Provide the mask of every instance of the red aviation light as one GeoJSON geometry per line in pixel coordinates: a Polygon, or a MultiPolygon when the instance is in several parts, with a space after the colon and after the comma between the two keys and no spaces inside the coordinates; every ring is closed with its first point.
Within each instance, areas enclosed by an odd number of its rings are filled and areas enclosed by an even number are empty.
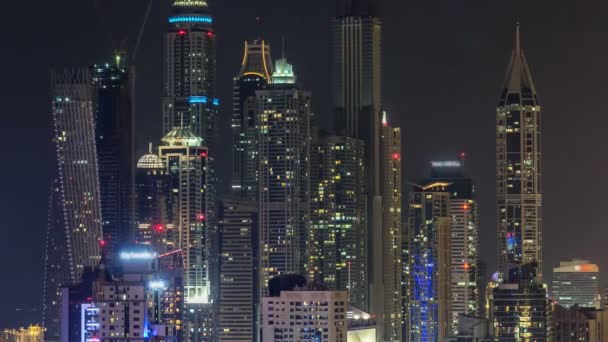
{"type": "Polygon", "coordinates": [[[395,161],[396,160],[400,159],[400,154],[398,153],[393,153],[392,157],[395,161]]]}
{"type": "Polygon", "coordinates": [[[197,220],[200,222],[204,221],[205,219],[205,215],[203,214],[198,214],[197,216],[197,220]]]}
{"type": "Polygon", "coordinates": [[[180,36],[183,36],[187,34],[187,31],[185,30],[179,30],[178,33],[180,36]]]}
{"type": "Polygon", "coordinates": [[[102,238],[99,242],[100,246],[103,247],[106,245],[105,239],[104,241],[102,238]]]}
{"type": "Polygon", "coordinates": [[[207,37],[211,38],[214,37],[215,34],[212,32],[207,32],[207,37]]]}
{"type": "Polygon", "coordinates": [[[202,158],[206,158],[208,155],[209,154],[205,151],[204,151],[200,153],[200,155],[202,158]]]}
{"type": "Polygon", "coordinates": [[[154,229],[155,231],[160,233],[161,232],[165,229],[164,228],[162,224],[158,224],[156,225],[155,225],[154,229]]]}

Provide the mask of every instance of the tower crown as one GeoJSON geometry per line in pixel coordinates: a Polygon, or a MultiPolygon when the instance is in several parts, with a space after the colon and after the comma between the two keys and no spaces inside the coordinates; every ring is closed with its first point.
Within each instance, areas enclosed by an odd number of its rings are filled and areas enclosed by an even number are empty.
{"type": "Polygon", "coordinates": [[[238,77],[241,77],[251,75],[256,75],[266,79],[266,80],[270,80],[270,74],[274,69],[270,52],[270,45],[263,40],[255,40],[251,42],[245,41],[244,52],[241,70],[238,77]]]}
{"type": "Polygon", "coordinates": [[[516,105],[520,104],[527,105],[535,105],[538,103],[536,89],[525,54],[521,48],[520,31],[519,23],[517,24],[515,42],[515,47],[504,79],[502,92],[499,105],[516,105]]]}
{"type": "Polygon", "coordinates": [[[189,127],[176,127],[165,135],[161,140],[165,143],[170,146],[181,146],[198,147],[202,146],[203,139],[195,134],[189,127]]]}

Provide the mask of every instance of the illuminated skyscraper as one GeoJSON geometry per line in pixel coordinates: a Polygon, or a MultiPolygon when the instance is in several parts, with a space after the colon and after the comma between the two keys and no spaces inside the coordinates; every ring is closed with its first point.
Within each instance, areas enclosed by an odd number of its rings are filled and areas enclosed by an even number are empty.
{"type": "Polygon", "coordinates": [[[546,286],[542,282],[543,269],[542,250],[541,126],[540,107],[536,90],[525,55],[520,47],[519,25],[516,34],[516,43],[506,75],[497,110],[497,201],[498,231],[498,261],[499,271],[487,292],[488,302],[487,314],[494,329],[495,341],[518,340],[550,341],[552,337],[550,316],[551,312],[546,286]]]}
{"type": "Polygon", "coordinates": [[[54,140],[56,148],[60,186],[60,197],[64,218],[65,230],[67,234],[67,251],[70,279],[75,282],[79,280],[85,267],[95,267],[101,259],[102,234],[97,161],[95,138],[92,86],[92,79],[87,69],[67,69],[52,72],[52,113],[54,125],[54,140]]]}
{"type": "Polygon", "coordinates": [[[176,211],[173,219],[179,231],[180,240],[178,243],[183,252],[184,260],[184,290],[186,303],[210,303],[209,266],[209,245],[207,223],[207,215],[208,209],[212,204],[207,202],[207,183],[208,153],[207,148],[202,146],[202,139],[196,135],[188,128],[175,128],[162,138],[164,145],[159,147],[159,156],[168,171],[171,178],[172,193],[175,197],[173,201],[176,211]]]}
{"type": "Polygon", "coordinates": [[[44,280],[43,299],[43,322],[45,341],[54,342],[60,341],[60,332],[61,328],[60,315],[60,304],[61,286],[75,282],[70,276],[68,258],[68,254],[67,238],[65,230],[63,206],[61,200],[61,189],[59,181],[56,179],[50,189],[51,191],[49,201],[48,223],[46,235],[44,280]]]}
{"type": "Polygon", "coordinates": [[[165,35],[163,113],[163,134],[166,134],[174,128],[182,125],[191,127],[192,131],[203,139],[205,146],[211,147],[215,141],[215,137],[217,126],[217,111],[218,101],[215,97],[216,67],[216,39],[213,27],[213,17],[210,12],[208,3],[204,0],[174,0],[172,7],[173,11],[172,16],[168,19],[169,27],[165,35]]]}
{"type": "Polygon", "coordinates": [[[365,198],[365,189],[364,146],[362,141],[354,138],[329,135],[314,138],[310,156],[311,160],[310,182],[311,186],[311,224],[309,228],[308,255],[308,270],[310,281],[322,283],[332,290],[347,290],[349,295],[349,303],[357,307],[367,307],[368,277],[366,268],[368,246],[365,198]]]}
{"type": "Polygon", "coordinates": [[[401,342],[402,291],[401,293],[402,273],[402,190],[401,185],[402,165],[401,133],[400,128],[391,127],[385,111],[382,122],[381,150],[382,194],[382,233],[381,260],[375,260],[374,268],[382,269],[382,289],[383,296],[381,306],[382,311],[378,313],[377,320],[380,326],[378,330],[385,341],[401,342]]]}
{"type": "Polygon", "coordinates": [[[448,160],[446,161],[433,161],[430,182],[442,182],[446,184],[446,190],[450,195],[451,235],[450,247],[451,269],[451,283],[450,287],[451,299],[452,330],[451,334],[458,336],[459,316],[463,315],[474,316],[479,315],[479,282],[480,278],[479,263],[479,237],[478,208],[473,181],[464,175],[464,160],[448,160]]]}
{"type": "Polygon", "coordinates": [[[537,263],[537,280],[542,281],[543,270],[542,249],[542,197],[541,179],[542,175],[541,154],[541,111],[536,90],[524,52],[520,47],[519,27],[517,27],[516,44],[506,75],[497,110],[497,196],[499,271],[506,275],[511,267],[517,267],[524,264],[537,263]]]}
{"type": "Polygon", "coordinates": [[[263,40],[254,40],[250,42],[245,41],[244,53],[240,73],[234,78],[233,95],[232,136],[233,140],[233,163],[232,188],[235,196],[249,200],[256,200],[258,193],[258,161],[256,120],[255,115],[257,107],[256,90],[262,89],[271,82],[271,74],[274,70],[270,52],[270,45],[263,40]]]}
{"type": "Polygon", "coordinates": [[[310,93],[302,90],[295,84],[295,77],[291,67],[285,59],[277,61],[272,84],[263,90],[256,91],[258,106],[257,117],[258,123],[259,183],[260,261],[260,290],[262,298],[267,292],[268,281],[275,276],[290,274],[305,274],[306,234],[309,215],[310,120],[312,115],[310,105],[310,93]]]}
{"type": "Polygon", "coordinates": [[[95,119],[95,135],[97,151],[103,238],[106,243],[104,250],[106,257],[113,257],[120,245],[127,243],[133,238],[134,219],[134,198],[133,191],[135,162],[134,157],[134,149],[133,126],[134,116],[132,110],[132,92],[130,72],[122,58],[118,55],[112,63],[93,65],[91,69],[93,88],[95,119]]]}
{"type": "Polygon", "coordinates": [[[212,298],[216,299],[219,279],[219,241],[217,219],[215,160],[218,153],[216,142],[219,128],[219,101],[216,96],[216,36],[213,27],[214,20],[207,0],[173,0],[172,14],[168,19],[169,26],[165,34],[163,108],[163,134],[167,134],[175,127],[189,127],[196,136],[201,138],[204,146],[208,149],[206,177],[206,242],[208,250],[207,256],[212,298]]]}
{"type": "Polygon", "coordinates": [[[450,266],[451,262],[450,249],[450,195],[447,188],[448,183],[440,182],[433,183],[415,187],[409,195],[409,262],[410,266],[409,271],[409,340],[411,342],[442,341],[448,336],[451,325],[450,300],[450,289],[451,279],[450,266]]]}
{"type": "MultiPolygon", "coordinates": [[[[335,127],[338,134],[363,140],[365,148],[365,167],[367,187],[367,229],[371,260],[382,260],[382,232],[378,227],[382,226],[382,213],[381,156],[381,121],[382,97],[381,86],[382,24],[380,19],[375,16],[375,10],[371,0],[343,0],[338,2],[338,14],[332,21],[333,48],[332,71],[333,100],[335,127]]],[[[383,310],[384,295],[382,287],[383,277],[381,268],[366,265],[366,269],[370,272],[370,289],[367,301],[368,307],[362,308],[378,316],[383,310]]],[[[384,339],[381,328],[378,332],[380,341],[384,339]]]]}
{"type": "Polygon", "coordinates": [[[184,318],[185,340],[190,341],[207,341],[212,338],[213,330],[211,286],[210,271],[212,242],[211,237],[213,232],[209,228],[208,220],[210,211],[214,210],[215,203],[209,200],[208,186],[209,176],[209,153],[206,147],[201,146],[203,139],[195,134],[188,128],[175,128],[162,138],[164,145],[159,147],[159,156],[169,173],[171,180],[172,205],[174,209],[173,220],[178,232],[178,247],[182,250],[184,275],[183,274],[185,307],[184,318]]]}
{"type": "Polygon", "coordinates": [[[257,207],[254,202],[225,202],[220,214],[220,232],[222,244],[221,251],[219,311],[218,321],[218,341],[223,342],[247,342],[254,341],[257,336],[255,328],[256,315],[258,267],[257,263],[258,239],[257,207]]]}

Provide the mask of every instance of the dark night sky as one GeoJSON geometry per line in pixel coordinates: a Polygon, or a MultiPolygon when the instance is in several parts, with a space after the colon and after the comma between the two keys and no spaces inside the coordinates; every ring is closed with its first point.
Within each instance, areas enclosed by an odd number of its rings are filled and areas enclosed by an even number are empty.
{"type": "MultiPolygon", "coordinates": [[[[384,22],[384,103],[405,133],[406,177],[412,181],[424,176],[430,159],[452,157],[462,150],[469,154],[468,171],[477,182],[481,204],[481,252],[490,272],[495,268],[495,175],[495,106],[506,66],[514,43],[513,28],[518,20],[522,26],[522,39],[543,105],[544,201],[544,249],[546,270],[569,257],[586,257],[608,269],[605,240],[608,236],[608,211],[606,207],[608,154],[604,151],[608,70],[608,2],[599,0],[584,1],[546,0],[497,2],[484,0],[414,1],[383,0],[379,6],[384,22]]],[[[31,311],[41,303],[44,238],[47,215],[48,186],[56,168],[51,138],[49,106],[49,67],[88,64],[106,60],[125,36],[133,38],[143,15],[145,0],[102,0],[97,12],[93,0],[65,0],[57,1],[0,1],[0,40],[4,47],[0,55],[0,113],[4,132],[0,136],[3,152],[0,173],[0,217],[4,217],[0,242],[0,328],[41,320],[40,313],[31,311]]],[[[224,119],[230,114],[231,78],[238,71],[243,40],[261,35],[272,43],[275,58],[280,56],[281,35],[287,38],[286,54],[295,67],[301,82],[313,92],[315,114],[324,122],[330,114],[329,23],[334,7],[332,0],[217,0],[215,11],[218,40],[218,87],[224,119]],[[255,25],[255,16],[263,16],[264,25],[255,25]]],[[[138,57],[137,143],[140,148],[159,138],[162,36],[170,0],[153,0],[155,4],[138,57]]]]}

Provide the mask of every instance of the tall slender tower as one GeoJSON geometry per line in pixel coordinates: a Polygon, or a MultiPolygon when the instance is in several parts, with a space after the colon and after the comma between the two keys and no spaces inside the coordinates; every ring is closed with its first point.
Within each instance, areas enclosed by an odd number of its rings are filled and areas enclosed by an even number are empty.
{"type": "Polygon", "coordinates": [[[256,91],[262,89],[271,82],[271,74],[274,70],[270,52],[270,45],[263,40],[245,41],[243,58],[240,73],[234,78],[233,95],[233,113],[231,122],[233,143],[233,160],[232,187],[235,197],[247,200],[256,200],[258,193],[258,174],[257,133],[255,116],[257,104],[256,91]]]}
{"type": "MultiPolygon", "coordinates": [[[[374,7],[369,0],[343,0],[338,2],[338,15],[332,20],[333,42],[332,76],[333,82],[333,102],[335,117],[335,127],[338,134],[363,140],[365,147],[368,221],[367,232],[370,247],[368,260],[381,259],[382,233],[382,188],[380,184],[381,171],[380,166],[381,154],[380,150],[381,138],[381,45],[382,22],[375,14],[374,7]]],[[[370,291],[364,310],[368,310],[377,315],[383,311],[382,269],[365,265],[370,273],[370,291]]],[[[380,329],[378,341],[384,339],[380,329]]]]}
{"type": "Polygon", "coordinates": [[[432,182],[414,188],[409,197],[409,271],[409,335],[407,340],[411,342],[442,341],[449,335],[449,329],[451,325],[450,300],[450,287],[451,279],[450,266],[451,262],[450,253],[450,220],[450,195],[447,188],[450,183],[440,182],[432,182]]]}
{"type": "Polygon", "coordinates": [[[112,63],[98,64],[91,67],[95,113],[95,135],[97,151],[103,238],[105,242],[104,252],[107,257],[113,257],[120,245],[131,241],[134,225],[134,197],[133,192],[135,163],[134,158],[134,116],[132,110],[132,89],[131,75],[125,61],[118,54],[112,63]]]}
{"type": "Polygon", "coordinates": [[[542,275],[543,268],[542,255],[541,121],[540,117],[541,109],[528,64],[520,45],[519,25],[516,34],[516,44],[506,75],[497,110],[497,178],[498,256],[499,271],[488,287],[488,317],[493,328],[493,336],[498,340],[525,340],[552,341],[551,307],[542,275]]]}
{"type": "Polygon", "coordinates": [[[65,229],[67,234],[67,238],[70,279],[78,282],[85,267],[95,267],[101,259],[102,232],[94,122],[91,74],[84,68],[59,70],[52,73],[52,111],[54,126],[54,141],[56,146],[61,196],[61,204],[63,208],[65,229]]]}
{"type": "Polygon", "coordinates": [[[295,76],[291,66],[285,59],[277,61],[271,84],[267,89],[256,91],[258,106],[257,116],[259,131],[258,135],[259,167],[260,182],[259,188],[260,264],[260,288],[261,298],[268,294],[268,281],[275,276],[290,274],[305,274],[306,230],[309,219],[309,174],[310,152],[310,122],[311,118],[310,93],[302,90],[295,84],[295,76]]]}
{"type": "Polygon", "coordinates": [[[48,223],[46,237],[43,300],[43,327],[45,328],[44,337],[44,341],[55,342],[60,341],[61,329],[60,313],[61,309],[60,303],[61,287],[75,282],[70,277],[68,262],[67,238],[65,229],[63,209],[61,199],[61,189],[59,181],[55,179],[51,187],[51,191],[49,199],[48,223]]]}
{"type": "Polygon", "coordinates": [[[219,239],[217,221],[217,208],[216,191],[218,182],[215,173],[217,150],[216,144],[219,126],[219,101],[216,97],[216,36],[213,26],[214,20],[207,0],[174,0],[172,5],[173,13],[168,19],[169,26],[165,34],[163,108],[163,134],[167,134],[176,127],[189,127],[196,136],[202,138],[202,145],[208,149],[206,177],[207,179],[205,196],[207,201],[206,223],[211,291],[211,297],[216,300],[219,281],[219,239]]]}
{"type": "Polygon", "coordinates": [[[368,242],[367,233],[366,190],[364,159],[364,143],[359,139],[341,136],[314,136],[310,157],[311,211],[308,246],[308,270],[310,282],[321,282],[333,290],[347,290],[349,295],[349,303],[357,307],[366,307],[368,290],[367,258],[368,242]]]}
{"type": "Polygon", "coordinates": [[[451,328],[453,336],[458,334],[459,315],[470,315],[475,316],[479,315],[479,247],[478,243],[479,239],[478,204],[475,193],[474,182],[464,174],[464,160],[432,161],[431,178],[427,182],[446,182],[446,190],[450,195],[451,234],[450,238],[451,278],[450,290],[451,296],[451,328]]]}
{"type": "Polygon", "coordinates": [[[380,329],[385,341],[397,342],[401,341],[402,294],[401,290],[402,274],[402,190],[401,186],[402,166],[401,129],[393,127],[389,124],[386,112],[384,112],[382,123],[381,159],[382,181],[382,237],[381,260],[376,267],[382,268],[382,278],[383,300],[379,304],[382,310],[379,323],[383,325],[380,329]]]}
{"type": "Polygon", "coordinates": [[[173,15],[168,19],[169,27],[165,35],[165,50],[163,104],[163,134],[167,134],[172,129],[181,125],[189,126],[197,136],[203,137],[204,144],[210,148],[215,141],[217,126],[217,107],[219,102],[215,97],[216,67],[216,39],[212,24],[213,18],[209,10],[209,6],[207,0],[175,0],[173,4],[173,15]]]}
{"type": "Polygon", "coordinates": [[[506,275],[511,268],[535,262],[537,266],[537,280],[542,283],[542,208],[541,179],[542,175],[541,154],[541,111],[536,90],[525,55],[520,46],[519,25],[516,34],[516,45],[509,64],[497,109],[497,182],[498,252],[499,270],[506,275]]]}

